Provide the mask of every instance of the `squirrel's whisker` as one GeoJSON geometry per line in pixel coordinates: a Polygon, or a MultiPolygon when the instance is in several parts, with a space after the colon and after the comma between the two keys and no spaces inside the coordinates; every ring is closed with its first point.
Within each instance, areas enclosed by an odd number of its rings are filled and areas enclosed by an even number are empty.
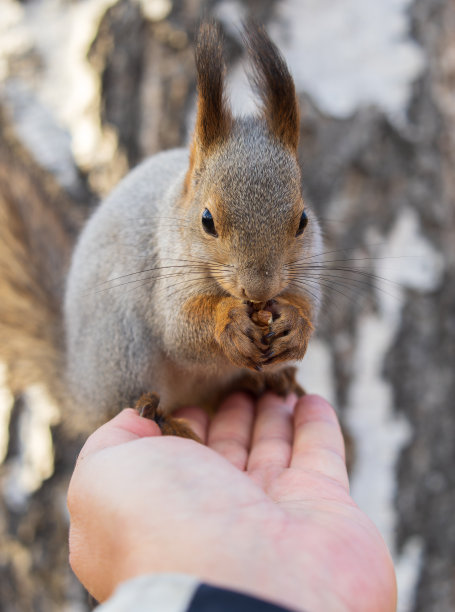
{"type": "MultiPolygon", "coordinates": [[[[387,281],[387,279],[382,279],[381,277],[369,276],[366,278],[357,278],[346,277],[342,275],[335,274],[331,274],[326,271],[324,272],[320,272],[316,274],[306,273],[300,276],[301,275],[290,276],[293,278],[307,278],[311,277],[320,281],[332,282],[334,284],[348,288],[351,283],[361,287],[371,288],[383,293],[394,299],[400,299],[400,297],[389,292],[384,287],[380,285],[380,281],[387,281]]],[[[401,287],[400,283],[393,283],[393,284],[401,287]]],[[[358,295],[362,295],[362,293],[359,289],[358,295]]],[[[351,287],[352,291],[355,287],[351,287]]]]}
{"type": "MultiPolygon", "coordinates": [[[[354,301],[354,297],[351,295],[347,295],[342,291],[334,286],[332,285],[334,285],[333,281],[324,281],[318,280],[319,284],[323,287],[325,287],[341,295],[347,299],[349,301],[355,302],[354,301]]],[[[298,285],[305,287],[305,281],[294,280],[293,282],[298,285]]]]}
{"type": "MultiPolygon", "coordinates": [[[[170,273],[164,274],[160,274],[156,276],[150,276],[133,279],[122,283],[120,283],[99,289],[95,289],[84,295],[90,295],[90,293],[101,293],[113,289],[136,283],[151,281],[155,280],[158,281],[166,279],[171,277],[192,274],[201,274],[201,269],[196,271],[192,272],[191,271],[170,273]]],[[[119,277],[115,279],[112,279],[112,282],[118,280],[124,277],[119,277]]],[[[104,284],[111,281],[106,281],[101,284],[104,284]]]]}
{"type": "MultiPolygon", "coordinates": [[[[187,285],[174,290],[174,291],[167,294],[167,298],[171,298],[175,296],[184,291],[191,290],[192,286],[198,289],[201,286],[197,283],[191,283],[187,285]]],[[[205,280],[209,280],[212,282],[206,287],[208,291],[211,287],[220,289],[218,283],[209,277],[206,277],[205,280]]],[[[166,289],[170,289],[174,288],[176,284],[169,287],[166,287],[166,289]]],[[[197,290],[196,295],[200,294],[197,290]]]]}
{"type": "Polygon", "coordinates": [[[325,269],[320,267],[315,273],[315,270],[310,268],[307,270],[302,271],[302,274],[312,274],[317,277],[324,275],[342,279],[354,282],[359,282],[363,279],[361,278],[356,279],[351,277],[354,276],[363,277],[364,282],[373,281],[377,282],[378,284],[383,283],[401,288],[402,288],[402,284],[398,282],[373,273],[362,270],[350,268],[333,268],[332,267],[325,269]]]}
{"type": "MultiPolygon", "coordinates": [[[[352,253],[353,248],[344,248],[340,249],[336,249],[325,251],[318,252],[311,255],[306,255],[306,256],[287,263],[291,264],[296,263],[303,262],[327,255],[337,253],[352,253]]],[[[371,247],[378,247],[385,246],[386,243],[376,243],[372,244],[368,244],[364,246],[371,247]]],[[[371,257],[370,259],[383,259],[380,257],[371,257]]],[[[386,259],[389,257],[385,257],[386,259]]]]}
{"type": "MultiPolygon", "coordinates": [[[[190,280],[186,279],[182,281],[161,287],[155,288],[156,294],[160,294],[164,291],[172,288],[178,285],[183,285],[182,290],[185,290],[185,288],[193,286],[199,286],[200,280],[211,280],[211,276],[204,276],[190,279],[190,280]]],[[[143,283],[134,287],[125,290],[125,293],[138,290],[138,289],[146,287],[150,285],[149,279],[146,279],[143,283]]]]}
{"type": "Polygon", "coordinates": [[[188,269],[193,267],[198,268],[198,272],[203,268],[207,268],[208,266],[200,264],[194,264],[190,266],[186,265],[178,265],[175,264],[167,266],[156,266],[118,276],[99,283],[94,287],[98,287],[108,283],[128,277],[145,273],[150,272],[168,269],[183,268],[188,269]]]}
{"type": "MultiPolygon", "coordinates": [[[[314,287],[315,291],[321,288],[321,285],[317,282],[312,282],[311,280],[306,283],[300,284],[295,285],[299,291],[303,288],[304,291],[314,298],[319,307],[321,312],[328,316],[331,321],[332,315],[331,308],[336,308],[340,312],[342,312],[339,304],[333,301],[329,303],[327,300],[327,296],[323,291],[322,295],[315,294],[314,292],[309,289],[308,284],[312,287],[314,287]]],[[[289,284],[290,288],[294,284],[292,280],[289,284]]]]}

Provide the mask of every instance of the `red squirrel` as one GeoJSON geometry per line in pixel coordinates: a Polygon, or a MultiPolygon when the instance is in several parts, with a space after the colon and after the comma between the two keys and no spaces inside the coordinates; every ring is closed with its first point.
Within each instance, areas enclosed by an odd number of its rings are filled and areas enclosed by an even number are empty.
{"type": "Polygon", "coordinates": [[[318,220],[302,197],[300,171],[297,157],[299,134],[299,110],[294,83],[283,57],[262,28],[250,25],[243,34],[253,68],[253,81],[262,102],[257,116],[233,117],[225,94],[223,53],[218,27],[205,22],[200,28],[195,50],[198,95],[197,118],[190,149],[177,149],[156,154],[128,174],[91,217],[81,234],[72,258],[65,298],[65,320],[67,344],[67,374],[72,396],[92,416],[105,418],[123,407],[139,402],[143,409],[152,404],[155,419],[172,433],[191,435],[169,415],[180,405],[197,404],[213,410],[224,394],[234,389],[246,389],[258,394],[269,388],[281,394],[299,390],[291,363],[304,357],[318,312],[321,292],[317,273],[312,271],[308,282],[304,281],[307,267],[322,249],[318,220]],[[160,406],[146,394],[152,391],[160,396],[160,406]]]}

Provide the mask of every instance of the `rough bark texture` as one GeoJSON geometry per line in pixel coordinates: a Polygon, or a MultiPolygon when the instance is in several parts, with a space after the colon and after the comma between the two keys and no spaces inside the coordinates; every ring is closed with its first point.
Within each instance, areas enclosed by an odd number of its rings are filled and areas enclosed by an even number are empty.
{"type": "Polygon", "coordinates": [[[453,59],[454,46],[455,8],[452,2],[419,2],[414,10],[415,35],[422,43],[430,60],[428,71],[417,87],[411,113],[416,125],[427,126],[420,146],[414,148],[413,183],[419,181],[419,193],[412,192],[414,206],[418,209],[428,236],[444,254],[446,269],[441,287],[430,295],[409,293],[400,330],[389,356],[387,374],[393,383],[397,403],[405,412],[413,427],[413,441],[401,456],[398,472],[397,508],[400,514],[399,537],[402,544],[412,535],[420,535],[425,541],[425,552],[416,598],[415,611],[450,610],[455,607],[455,529],[452,517],[455,509],[455,474],[451,467],[455,461],[455,417],[453,401],[455,390],[455,187],[453,169],[455,160],[454,121],[455,65],[453,59]]]}
{"type": "MultiPolygon", "coordinates": [[[[360,375],[356,369],[365,321],[388,325],[382,301],[394,287],[393,282],[383,284],[379,265],[395,232],[406,217],[416,224],[416,241],[426,245],[427,283],[419,284],[419,267],[413,277],[397,275],[397,267],[406,259],[406,244],[390,265],[399,284],[399,305],[390,307],[396,315],[377,376],[389,391],[391,411],[381,426],[385,437],[395,435],[394,422],[406,422],[406,435],[392,464],[392,527],[386,535],[398,566],[405,560],[408,543],[415,542],[419,552],[414,567],[414,580],[400,604],[402,612],[450,612],[455,609],[455,424],[453,401],[455,394],[455,134],[455,4],[450,0],[418,0],[410,4],[407,18],[411,36],[422,52],[424,65],[413,85],[403,118],[395,120],[378,105],[362,106],[344,119],[327,114],[311,91],[298,89],[301,106],[300,154],[305,192],[319,213],[326,235],[326,248],[332,261],[325,278],[328,297],[316,339],[329,355],[334,399],[352,430],[358,462],[363,460],[356,422],[363,420],[353,408],[360,375]]],[[[48,57],[32,36],[26,45],[0,47],[3,64],[0,131],[0,240],[5,241],[12,228],[27,240],[29,254],[34,255],[37,228],[26,215],[31,192],[50,204],[53,222],[58,219],[69,246],[92,206],[127,170],[149,154],[187,142],[194,108],[195,82],[192,43],[200,15],[220,15],[226,35],[227,65],[237,62],[242,52],[237,37],[224,18],[222,1],[175,0],[163,14],[144,15],[147,3],[119,0],[91,18],[95,34],[83,47],[85,62],[99,88],[90,105],[91,121],[97,122],[100,143],[110,141],[109,155],[100,158],[96,149],[79,164],[55,151],[63,122],[72,133],[77,128],[40,89],[48,57]],[[48,119],[30,122],[44,110],[48,119]]],[[[37,283],[44,296],[38,306],[43,317],[42,342],[56,334],[52,317],[59,316],[59,293],[68,259],[67,250],[52,268],[50,259],[28,268],[25,254],[19,263],[1,257],[0,304],[0,360],[6,364],[2,400],[5,406],[4,430],[6,447],[0,471],[0,610],[88,610],[88,598],[68,569],[65,488],[81,440],[71,429],[68,415],[41,417],[52,432],[54,467],[43,472],[34,485],[20,484],[28,467],[26,425],[36,423],[41,404],[35,402],[36,386],[61,406],[61,390],[53,385],[55,354],[34,367],[41,344],[27,341],[28,325],[7,318],[6,295],[14,281],[15,265],[19,265],[17,284],[25,301],[30,284],[37,283]],[[24,347],[22,360],[16,347],[24,347]],[[43,373],[43,362],[52,365],[43,373]]],[[[267,25],[281,23],[280,2],[238,3],[267,25]]],[[[23,11],[33,20],[38,10],[31,1],[23,11]]],[[[381,336],[368,346],[368,353],[379,351],[381,336]]],[[[365,398],[364,414],[367,419],[370,399],[374,407],[377,397],[365,398]]],[[[62,0],[58,15],[65,15],[68,7],[62,0]]]]}

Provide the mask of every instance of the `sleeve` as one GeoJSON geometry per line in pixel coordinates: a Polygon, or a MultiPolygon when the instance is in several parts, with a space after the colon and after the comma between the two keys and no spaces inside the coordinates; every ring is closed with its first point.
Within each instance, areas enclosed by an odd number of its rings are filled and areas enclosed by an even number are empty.
{"type": "Polygon", "coordinates": [[[155,575],[146,575],[132,579],[120,585],[108,601],[96,608],[95,612],[150,612],[292,612],[288,609],[256,598],[256,597],[222,588],[201,583],[196,578],[181,574],[159,574],[155,575]]]}

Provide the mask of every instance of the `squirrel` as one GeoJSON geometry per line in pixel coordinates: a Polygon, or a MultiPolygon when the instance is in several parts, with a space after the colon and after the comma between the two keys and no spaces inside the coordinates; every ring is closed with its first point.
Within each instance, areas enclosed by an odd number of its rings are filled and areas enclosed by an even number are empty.
{"type": "Polygon", "coordinates": [[[225,67],[219,27],[205,22],[198,31],[195,52],[198,97],[196,122],[190,149],[169,150],[148,158],[126,176],[89,219],[78,240],[68,274],[64,306],[68,384],[72,396],[89,414],[105,417],[137,402],[146,413],[147,405],[164,431],[191,436],[171,414],[177,407],[194,403],[212,411],[225,393],[238,388],[259,394],[268,388],[282,394],[299,390],[291,363],[304,357],[318,312],[321,291],[316,271],[311,270],[311,281],[305,282],[305,270],[321,250],[321,235],[317,219],[303,198],[298,160],[299,110],[294,83],[285,61],[262,27],[245,26],[243,38],[252,64],[252,79],[262,101],[258,116],[233,117],[224,88],[225,67]]]}

